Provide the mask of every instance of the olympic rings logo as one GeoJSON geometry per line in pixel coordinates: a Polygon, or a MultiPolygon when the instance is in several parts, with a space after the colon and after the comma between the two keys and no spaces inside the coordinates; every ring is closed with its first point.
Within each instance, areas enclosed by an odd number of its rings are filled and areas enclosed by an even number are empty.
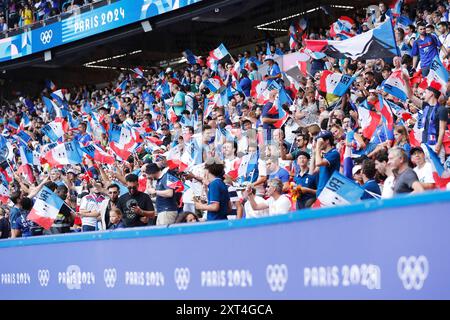
{"type": "Polygon", "coordinates": [[[176,268],[174,272],[174,279],[177,286],[178,290],[187,290],[190,280],[190,272],[188,268],[176,268]]]}
{"type": "Polygon", "coordinates": [[[41,32],[40,37],[40,41],[41,39],[42,44],[47,44],[51,42],[53,36],[53,32],[52,30],[49,30],[41,32]]]}
{"type": "Polygon", "coordinates": [[[266,269],[266,278],[270,288],[272,292],[280,292],[284,291],[285,286],[288,280],[288,269],[286,265],[285,264],[281,264],[281,265],[276,264],[274,265],[268,265],[266,269]]]}
{"type": "Polygon", "coordinates": [[[104,269],[104,280],[107,288],[113,288],[115,285],[117,278],[117,273],[115,268],[110,268],[112,269],[104,269]]]}
{"type": "Polygon", "coordinates": [[[42,269],[38,270],[38,279],[41,286],[44,287],[48,286],[48,285],[50,278],[50,273],[48,269],[42,269]]]}
{"type": "Polygon", "coordinates": [[[421,290],[427,277],[429,273],[429,264],[427,258],[422,255],[418,257],[413,256],[407,257],[403,256],[399,258],[397,266],[398,275],[403,284],[404,288],[407,290],[415,289],[416,290],[421,290]]]}

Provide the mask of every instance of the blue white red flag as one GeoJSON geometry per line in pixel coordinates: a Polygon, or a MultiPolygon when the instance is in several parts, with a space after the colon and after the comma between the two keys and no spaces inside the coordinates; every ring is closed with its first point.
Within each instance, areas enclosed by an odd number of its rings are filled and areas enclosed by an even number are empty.
{"type": "Polygon", "coordinates": [[[322,207],[326,207],[340,205],[346,205],[358,202],[361,198],[364,193],[364,189],[353,181],[346,177],[342,175],[337,171],[334,171],[324,188],[313,205],[314,208],[322,207]]]}
{"type": "Polygon", "coordinates": [[[447,70],[442,63],[439,58],[439,55],[436,55],[433,60],[430,66],[430,71],[428,75],[427,76],[428,83],[429,85],[434,81],[440,84],[440,88],[441,93],[445,94],[447,89],[447,83],[449,79],[449,75],[447,70]]]}
{"type": "Polygon", "coordinates": [[[365,100],[364,102],[357,106],[359,122],[363,131],[363,136],[367,138],[367,139],[371,139],[379,124],[382,117],[374,111],[372,106],[365,100]]]}
{"type": "Polygon", "coordinates": [[[406,89],[409,84],[403,79],[401,70],[399,70],[392,72],[392,74],[386,80],[382,82],[381,87],[381,89],[395,97],[403,101],[407,101],[407,89],[406,89]]]}
{"type": "Polygon", "coordinates": [[[330,29],[330,36],[334,38],[339,35],[344,36],[348,38],[353,37],[355,34],[351,32],[352,27],[355,23],[353,19],[349,17],[345,16],[341,16],[337,21],[333,23],[330,29]]]}
{"type": "Polygon", "coordinates": [[[51,191],[48,187],[44,186],[40,192],[36,195],[35,200],[33,207],[28,215],[28,219],[34,222],[48,230],[52,225],[58,214],[64,204],[64,202],[58,195],[51,191]]]}
{"type": "Polygon", "coordinates": [[[81,151],[87,155],[91,160],[93,160],[98,163],[107,164],[114,164],[115,160],[113,156],[105,151],[103,148],[96,144],[91,144],[85,147],[81,147],[81,151]]]}
{"type": "Polygon", "coordinates": [[[64,136],[64,134],[68,132],[68,124],[66,120],[62,118],[56,118],[55,120],[51,122],[46,125],[41,129],[42,133],[49,137],[52,142],[56,142],[60,138],[64,136]]]}
{"type": "Polygon", "coordinates": [[[216,60],[220,60],[224,58],[225,56],[229,55],[229,53],[225,46],[222,44],[220,44],[219,47],[214,50],[210,52],[210,56],[214,59],[216,60]]]}
{"type": "Polygon", "coordinates": [[[142,67],[137,67],[133,69],[134,75],[135,78],[139,79],[143,79],[144,77],[144,73],[142,67]]]}
{"type": "Polygon", "coordinates": [[[345,177],[352,179],[353,175],[352,171],[353,167],[352,150],[351,144],[353,143],[354,137],[354,131],[350,131],[346,133],[346,142],[344,154],[343,172],[345,177]]]}
{"type": "Polygon", "coordinates": [[[205,86],[212,92],[215,93],[219,92],[224,85],[222,81],[219,76],[217,76],[210,78],[203,81],[205,86]]]}
{"type": "Polygon", "coordinates": [[[80,164],[82,161],[81,151],[77,142],[73,141],[59,144],[45,154],[45,158],[47,162],[51,167],[55,167],[63,165],[74,164],[80,164]]]}
{"type": "Polygon", "coordinates": [[[427,144],[422,143],[421,146],[427,158],[430,162],[432,166],[433,173],[433,177],[435,181],[437,187],[441,189],[445,189],[450,181],[450,171],[445,169],[440,160],[440,159],[433,149],[427,144]]]}
{"type": "Polygon", "coordinates": [[[359,74],[359,73],[352,76],[344,74],[334,73],[328,70],[325,70],[322,75],[320,82],[320,90],[329,94],[332,94],[336,96],[341,96],[345,94],[353,82],[359,74]]]}

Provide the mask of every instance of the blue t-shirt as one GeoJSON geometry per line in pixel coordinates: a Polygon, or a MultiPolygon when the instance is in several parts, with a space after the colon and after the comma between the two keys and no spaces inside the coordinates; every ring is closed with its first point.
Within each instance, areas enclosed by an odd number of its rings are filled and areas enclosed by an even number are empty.
{"type": "Polygon", "coordinates": [[[245,77],[241,79],[239,84],[243,91],[246,97],[248,97],[250,96],[251,86],[252,83],[250,79],[246,77],[245,77]]]}
{"type": "MultiPolygon", "coordinates": [[[[269,114],[269,110],[272,108],[273,104],[272,102],[267,102],[264,106],[262,111],[261,118],[279,119],[279,115],[278,112],[277,112],[273,114],[269,114]]],[[[268,129],[275,129],[275,127],[273,124],[263,123],[263,128],[267,130],[268,129]]]]}
{"type": "Polygon", "coordinates": [[[18,223],[18,219],[21,214],[22,210],[15,206],[10,209],[10,219],[11,229],[19,229],[18,223]]]}
{"type": "Polygon", "coordinates": [[[421,67],[430,67],[431,63],[435,56],[439,54],[439,49],[441,46],[439,39],[434,35],[426,35],[424,39],[419,38],[415,40],[412,50],[412,55],[415,56],[419,55],[421,62],[421,67]]]}
{"type": "MultiPolygon", "coordinates": [[[[272,77],[275,76],[279,75],[282,72],[277,64],[274,64],[271,68],[269,67],[268,71],[268,75],[272,77]]],[[[267,81],[269,85],[272,81],[279,81],[279,79],[274,80],[272,79],[267,81]]]]}
{"type": "MultiPolygon", "coordinates": [[[[178,208],[175,199],[175,190],[173,190],[173,196],[169,198],[160,196],[158,194],[156,197],[156,208],[157,212],[172,211],[177,211],[178,208]]],[[[157,182],[156,186],[156,190],[166,190],[170,189],[167,184],[167,173],[165,173],[157,182]]]]}
{"type": "Polygon", "coordinates": [[[223,220],[227,219],[228,209],[228,204],[230,200],[228,189],[224,182],[220,178],[216,178],[209,184],[208,189],[208,204],[212,204],[214,202],[219,202],[220,207],[219,211],[215,212],[207,211],[207,220],[223,220]]]}
{"type": "Polygon", "coordinates": [[[93,141],[92,140],[91,136],[87,133],[83,134],[83,135],[79,133],[80,134],[78,134],[74,136],[74,140],[76,140],[82,144],[84,145],[91,141],[93,141]]]}
{"type": "MultiPolygon", "coordinates": [[[[308,173],[305,173],[302,177],[299,172],[299,174],[294,177],[294,180],[296,184],[306,188],[309,188],[315,190],[317,187],[317,175],[312,175],[308,173]]],[[[301,209],[306,207],[305,206],[307,201],[314,197],[315,196],[309,193],[302,193],[302,194],[297,200],[297,209],[301,209]]]]}
{"type": "Polygon", "coordinates": [[[322,166],[320,167],[318,183],[317,190],[317,196],[319,196],[321,192],[324,188],[326,184],[334,172],[334,171],[339,170],[340,166],[340,155],[338,151],[334,148],[333,148],[324,155],[324,159],[328,161],[330,165],[326,166],[322,166]]]}
{"type": "MultiPolygon", "coordinates": [[[[374,181],[376,180],[368,180],[362,187],[362,188],[373,193],[378,194],[376,195],[381,195],[381,191],[379,185],[374,181]]],[[[371,199],[375,199],[374,198],[372,195],[365,191],[362,197],[361,196],[361,200],[371,199]]]]}
{"type": "Polygon", "coordinates": [[[289,173],[286,169],[282,168],[278,168],[280,169],[276,172],[269,175],[269,180],[272,179],[277,178],[281,180],[284,183],[288,182],[290,177],[289,173]]]}

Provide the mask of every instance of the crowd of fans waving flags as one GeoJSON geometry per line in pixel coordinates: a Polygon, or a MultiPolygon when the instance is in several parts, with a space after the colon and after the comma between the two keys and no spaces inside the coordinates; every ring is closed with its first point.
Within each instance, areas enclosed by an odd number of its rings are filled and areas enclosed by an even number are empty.
{"type": "MultiPolygon", "coordinates": [[[[177,95],[185,80],[189,86],[194,82],[171,69],[150,75],[144,67],[136,67],[120,77],[102,99],[93,99],[86,95],[74,101],[71,90],[59,88],[50,80],[40,99],[20,98],[20,108],[24,110],[19,121],[5,114],[4,133],[0,138],[0,202],[10,204],[10,184],[17,178],[30,187],[40,185],[45,174],[54,168],[64,170],[77,165],[83,173],[82,178],[90,183],[94,180],[92,167],[116,169],[118,163],[134,162],[133,172],[139,176],[139,191],[144,192],[149,189],[143,167],[136,166],[144,160],[155,163],[162,160],[167,169],[167,187],[180,195],[179,208],[197,190],[185,177],[213,158],[220,162],[226,160],[223,149],[227,142],[238,146],[244,136],[247,144],[242,154],[226,165],[225,175],[229,186],[240,187],[244,184],[248,194],[253,185],[257,186],[260,161],[271,161],[291,175],[281,194],[290,201],[289,211],[299,209],[298,200],[309,193],[314,201],[308,205],[316,208],[357,202],[364,198],[380,198],[381,194],[368,189],[355,178],[356,159],[364,155],[369,162],[382,147],[405,146],[397,142],[399,126],[406,128],[408,147],[422,151],[432,169],[435,188],[447,189],[450,175],[445,155],[450,153],[450,136],[447,126],[442,140],[436,128],[430,128],[426,121],[436,116],[430,107],[430,100],[411,108],[417,91],[436,93],[437,97],[447,97],[448,60],[435,55],[427,66],[422,62],[409,74],[403,62],[395,32],[411,19],[403,14],[404,1],[394,1],[388,12],[367,14],[364,32],[355,32],[355,19],[343,15],[330,25],[327,38],[311,38],[307,18],[294,19],[289,28],[289,51],[284,51],[267,43],[265,51],[237,58],[221,43],[205,56],[197,55],[188,48],[182,53],[190,70],[197,68],[201,80],[196,93],[182,97],[196,102],[187,107],[187,103],[178,104],[177,95]],[[303,193],[298,191],[294,177],[304,170],[295,158],[308,152],[306,169],[317,182],[315,189],[305,185],[303,193]],[[373,73],[374,66],[380,63],[392,66],[380,82],[370,88],[358,87],[361,79],[373,73]],[[296,122],[297,133],[314,125],[320,129],[303,147],[297,147],[293,138],[286,134],[296,122]],[[151,116],[141,120],[134,119],[124,98],[135,98],[151,116]],[[252,120],[235,107],[237,96],[249,105],[262,107],[262,113],[252,120]],[[308,94],[320,110],[317,120],[308,122],[309,112],[299,108],[308,94]],[[42,139],[36,139],[32,132],[32,123],[37,114],[45,120],[41,129],[42,139]],[[325,125],[318,120],[323,114],[343,114],[338,124],[329,121],[325,125]],[[224,123],[212,127],[206,123],[222,115],[224,123]],[[335,141],[317,151],[318,140],[335,141]],[[244,120],[256,134],[249,135],[249,128],[243,128],[244,120]],[[326,158],[335,149],[337,159],[326,158]],[[421,135],[426,127],[428,131],[425,142],[421,135]],[[259,71],[264,76],[248,78],[259,71]],[[286,138],[273,135],[281,130],[286,138]],[[349,124],[344,128],[342,118],[347,118],[349,124]],[[205,138],[205,124],[211,134],[205,138]],[[272,151],[287,147],[281,154],[272,151]],[[272,144],[271,155],[265,154],[272,144]],[[285,159],[294,161],[281,164],[285,159]],[[297,111],[304,115],[297,118],[297,111]],[[372,68],[366,69],[370,61],[372,68]],[[168,129],[171,134],[161,132],[168,129]],[[113,122],[112,117],[121,119],[113,122]],[[253,147],[257,152],[248,151],[253,147]]],[[[28,218],[47,230],[51,227],[64,203],[55,192],[41,185],[34,195],[35,200],[28,218]]],[[[122,195],[127,190],[123,179],[118,182],[122,195]]],[[[269,175],[278,179],[277,170],[269,175]]],[[[249,200],[252,207],[263,208],[249,200]]]]}

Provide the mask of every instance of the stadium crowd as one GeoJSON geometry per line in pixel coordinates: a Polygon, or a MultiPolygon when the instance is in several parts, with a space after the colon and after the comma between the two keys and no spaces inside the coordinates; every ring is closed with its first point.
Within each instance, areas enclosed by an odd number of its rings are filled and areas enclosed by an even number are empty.
{"type": "Polygon", "coordinates": [[[62,13],[71,12],[89,4],[101,1],[102,0],[0,0],[0,32],[13,30],[31,25],[37,22],[45,20],[49,18],[57,16],[62,13]]]}
{"type": "Polygon", "coordinates": [[[247,51],[231,56],[223,45],[204,58],[186,52],[188,63],[182,68],[138,68],[120,74],[110,86],[101,89],[87,86],[70,89],[58,89],[50,80],[41,97],[22,98],[16,104],[2,107],[0,183],[0,238],[99,230],[230,219],[247,219],[286,213],[307,208],[330,205],[330,197],[341,203],[391,197],[433,189],[446,189],[448,181],[448,107],[450,103],[448,85],[428,76],[433,73],[434,59],[439,55],[443,65],[447,67],[450,43],[448,22],[449,2],[421,1],[399,8],[380,3],[366,13],[356,15],[348,29],[342,21],[337,28],[312,30],[304,23],[293,23],[288,47],[281,44],[255,47],[255,52],[247,51]],[[366,59],[337,58],[308,49],[308,40],[347,40],[384,25],[386,21],[394,26],[399,55],[366,59]],[[357,199],[350,199],[347,194],[329,194],[326,185],[336,172],[350,188],[361,191],[357,199]],[[48,226],[38,218],[51,212],[36,200],[43,190],[62,201],[48,226]],[[276,61],[293,54],[303,58],[306,68],[299,67],[300,76],[295,79],[276,61]],[[324,79],[330,75],[342,79],[343,74],[351,78],[350,84],[339,95],[324,79]],[[406,18],[411,23],[402,26],[400,17],[406,18]],[[385,82],[394,77],[389,91],[385,82]]]}

